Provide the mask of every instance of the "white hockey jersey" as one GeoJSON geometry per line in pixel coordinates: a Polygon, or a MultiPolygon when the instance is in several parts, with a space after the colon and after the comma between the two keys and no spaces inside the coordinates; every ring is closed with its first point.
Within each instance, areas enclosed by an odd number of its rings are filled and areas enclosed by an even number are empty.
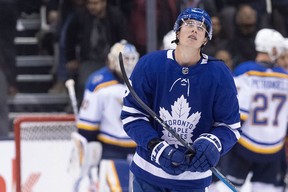
{"type": "Polygon", "coordinates": [[[114,145],[121,147],[136,147],[135,142],[131,140],[123,129],[122,120],[121,122],[120,115],[122,107],[123,99],[125,92],[126,86],[118,81],[110,71],[107,67],[106,67],[101,70],[93,73],[89,78],[86,84],[83,101],[80,110],[77,122],[77,127],[81,130],[86,130],[81,132],[87,139],[88,141],[93,140],[97,140],[107,144],[114,145]]]}
{"type": "Polygon", "coordinates": [[[238,142],[243,146],[254,153],[268,155],[272,155],[280,151],[283,147],[286,135],[288,111],[288,103],[287,99],[288,93],[288,76],[285,71],[278,67],[270,68],[266,68],[263,64],[249,61],[242,64],[235,70],[236,77],[235,78],[235,82],[238,90],[241,119],[246,122],[242,126],[242,136],[238,142]]]}

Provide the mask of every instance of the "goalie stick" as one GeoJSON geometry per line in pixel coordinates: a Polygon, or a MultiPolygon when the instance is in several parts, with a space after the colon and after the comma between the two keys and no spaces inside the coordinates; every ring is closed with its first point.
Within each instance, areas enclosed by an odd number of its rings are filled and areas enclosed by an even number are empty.
{"type": "MultiPolygon", "coordinates": [[[[187,142],[176,132],[162,119],[151,109],[141,100],[133,88],[127,76],[124,66],[122,54],[120,51],[119,56],[119,61],[121,72],[123,76],[124,81],[126,84],[132,96],[139,105],[150,115],[172,135],[185,147],[193,154],[195,154],[196,153],[194,148],[187,142]]],[[[238,192],[238,191],[234,185],[221,173],[215,167],[211,167],[210,169],[215,176],[234,192],[238,192]]]]}
{"type": "MultiPolygon", "coordinates": [[[[90,177],[89,178],[90,186],[94,184],[95,179],[97,183],[98,181],[98,173],[96,173],[97,175],[95,176],[91,175],[92,168],[98,166],[101,160],[102,150],[102,146],[100,142],[87,142],[86,138],[81,135],[76,131],[75,131],[71,133],[71,138],[74,144],[75,149],[78,155],[79,160],[79,164],[81,168],[80,174],[74,184],[73,188],[73,192],[79,192],[83,191],[82,187],[81,186],[81,182],[85,181],[86,176],[90,177]]],[[[76,95],[75,90],[75,81],[72,79],[68,79],[65,83],[65,85],[68,90],[68,94],[70,98],[71,104],[75,118],[76,122],[78,118],[78,107],[76,95]]],[[[71,150],[70,164],[73,158],[73,152],[75,151],[71,150]]]]}
{"type": "Polygon", "coordinates": [[[75,86],[75,83],[73,79],[70,79],[66,81],[65,84],[66,87],[68,91],[68,94],[70,98],[71,104],[73,110],[74,116],[75,114],[75,119],[77,118],[78,112],[78,106],[76,96],[75,89],[74,84],[75,86]]]}

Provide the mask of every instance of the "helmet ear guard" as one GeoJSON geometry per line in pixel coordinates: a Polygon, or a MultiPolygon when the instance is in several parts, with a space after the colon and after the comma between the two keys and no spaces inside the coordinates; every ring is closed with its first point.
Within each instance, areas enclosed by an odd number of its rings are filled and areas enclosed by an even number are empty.
{"type": "Polygon", "coordinates": [[[108,55],[108,67],[113,71],[121,75],[121,71],[119,63],[119,53],[121,52],[123,56],[124,66],[125,64],[125,70],[127,74],[127,76],[130,76],[139,58],[139,54],[136,49],[134,45],[130,44],[125,40],[121,40],[120,42],[116,43],[112,46],[108,55]]]}
{"type": "Polygon", "coordinates": [[[207,35],[210,41],[212,38],[212,26],[211,19],[207,12],[199,8],[187,8],[179,14],[173,28],[174,32],[178,32],[183,22],[183,20],[192,19],[202,22],[205,24],[207,31],[207,35]]]}

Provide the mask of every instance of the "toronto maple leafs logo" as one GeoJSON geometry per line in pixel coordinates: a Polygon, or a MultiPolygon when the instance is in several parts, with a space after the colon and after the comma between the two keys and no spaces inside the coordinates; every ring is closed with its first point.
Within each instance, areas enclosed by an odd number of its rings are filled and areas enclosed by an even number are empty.
{"type": "MultiPolygon", "coordinates": [[[[195,129],[201,117],[201,112],[197,112],[193,113],[189,116],[189,113],[191,109],[191,107],[189,107],[189,104],[182,94],[182,96],[181,97],[177,99],[171,107],[172,108],[171,115],[165,108],[161,107],[160,108],[160,117],[177,133],[185,140],[189,143],[192,143],[193,130],[195,129]]],[[[165,129],[162,130],[163,134],[162,139],[166,140],[169,144],[183,145],[165,129]]]]}

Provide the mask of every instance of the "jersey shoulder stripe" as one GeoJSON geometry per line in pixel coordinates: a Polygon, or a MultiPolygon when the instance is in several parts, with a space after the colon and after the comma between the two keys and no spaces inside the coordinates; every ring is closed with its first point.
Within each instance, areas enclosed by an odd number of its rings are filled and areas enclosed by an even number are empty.
{"type": "Polygon", "coordinates": [[[253,71],[248,71],[247,74],[249,76],[253,76],[268,77],[275,77],[284,78],[288,78],[288,75],[286,74],[281,73],[277,72],[269,72],[253,71]]]}
{"type": "Polygon", "coordinates": [[[120,83],[116,80],[110,80],[112,81],[104,82],[102,83],[97,85],[95,88],[93,92],[95,92],[102,88],[109,87],[109,86],[118,84],[120,83]]]}
{"type": "Polygon", "coordinates": [[[93,92],[94,92],[102,88],[117,84],[119,84],[119,82],[113,74],[108,68],[109,67],[105,67],[91,74],[88,79],[86,83],[86,85],[85,89],[90,91],[93,92]]]}

